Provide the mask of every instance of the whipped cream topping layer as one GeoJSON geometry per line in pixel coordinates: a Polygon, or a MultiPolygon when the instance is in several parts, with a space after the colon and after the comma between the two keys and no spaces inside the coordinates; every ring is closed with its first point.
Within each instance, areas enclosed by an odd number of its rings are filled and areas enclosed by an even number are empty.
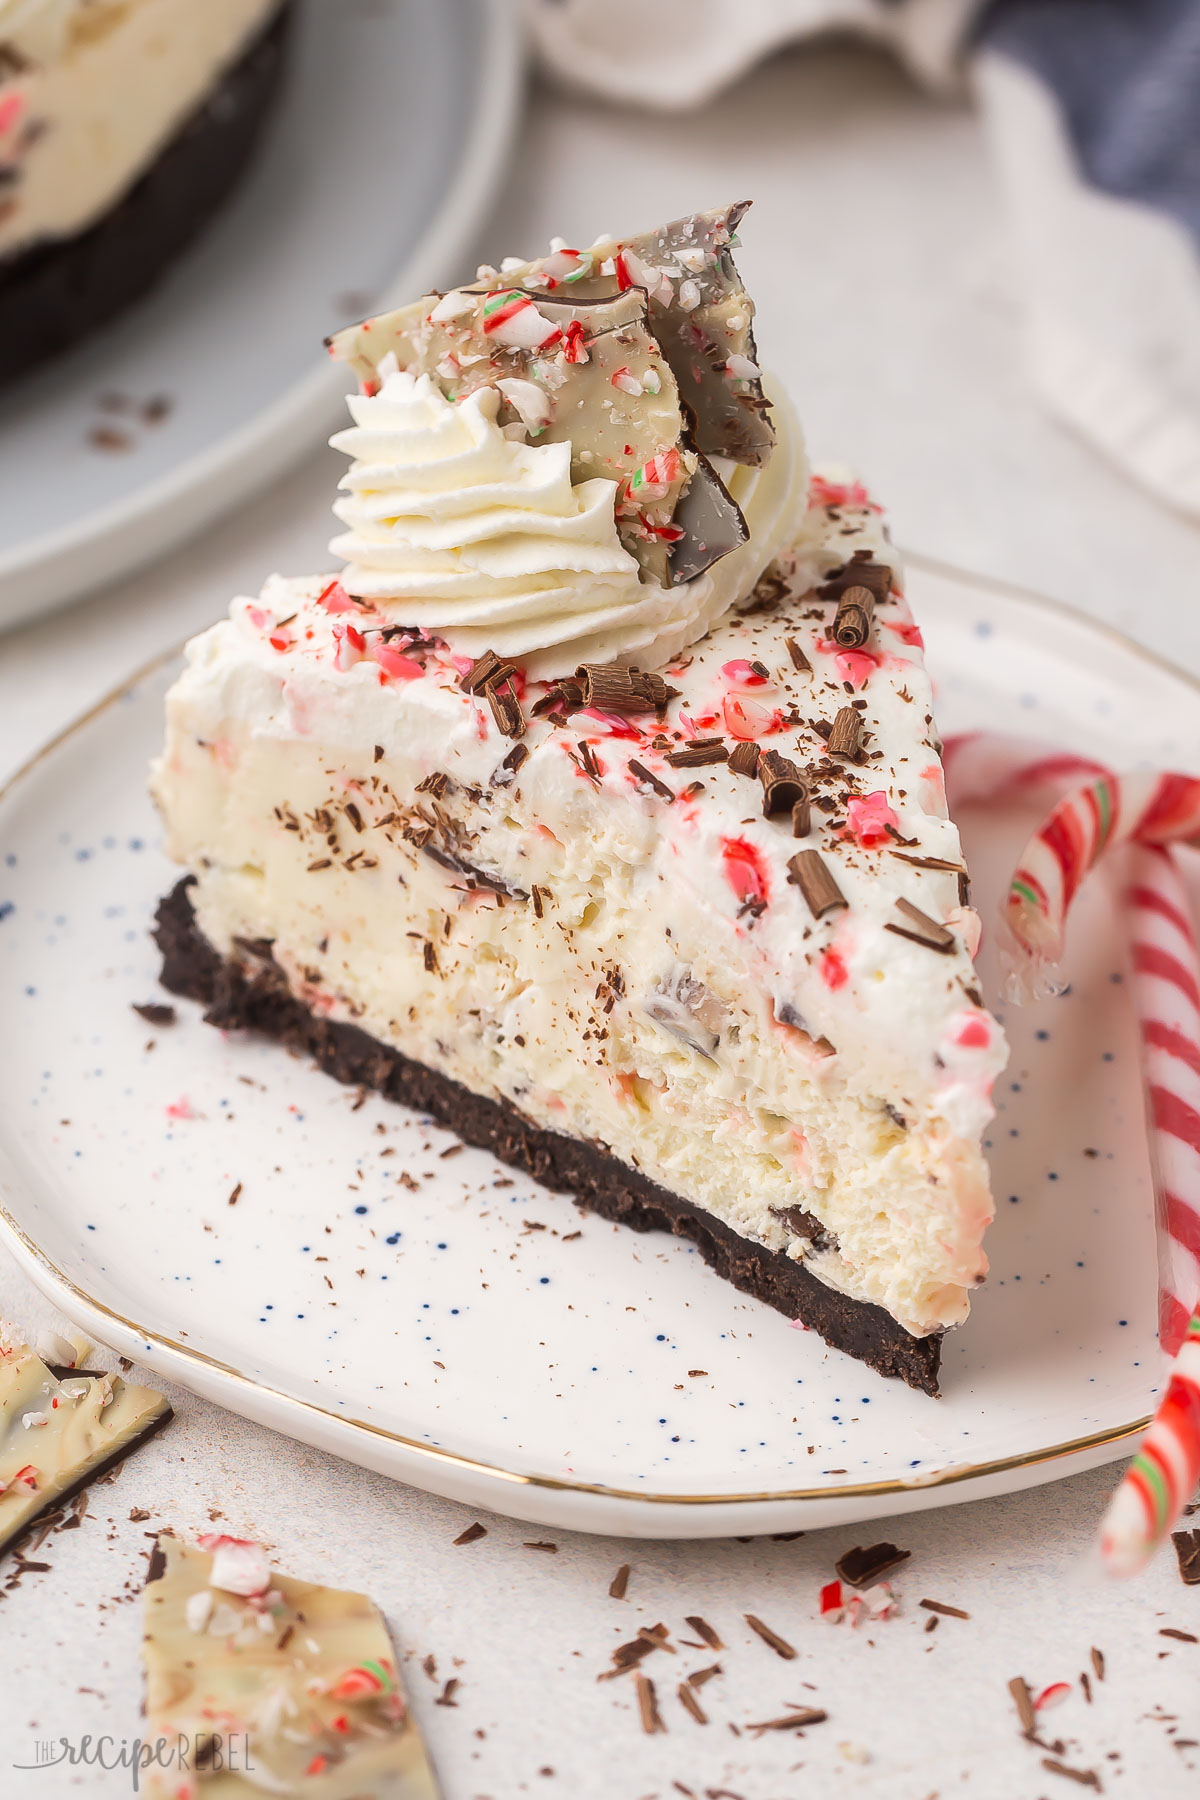
{"type": "Polygon", "coordinates": [[[348,398],[355,425],[336,434],[331,443],[354,459],[334,511],[348,528],[330,547],[348,561],[345,586],[401,623],[440,635],[462,653],[520,656],[536,679],[567,673],[583,661],[664,660],[703,636],[786,548],[803,511],[808,472],[800,427],[787,402],[771,395],[779,440],[764,469],[728,464],[719,471],[748,522],[749,540],[693,580],[669,588],[646,576],[619,540],[615,519],[619,482],[599,476],[572,484],[569,442],[526,443],[522,429],[498,425],[499,391],[483,387],[452,403],[429,376],[393,370],[376,394],[348,398]]]}
{"type": "Polygon", "coordinates": [[[278,10],[281,0],[132,0],[120,5],[93,5],[84,0],[0,0],[0,46],[12,50],[16,68],[0,67],[0,257],[86,229],[116,204],[278,10]]]}

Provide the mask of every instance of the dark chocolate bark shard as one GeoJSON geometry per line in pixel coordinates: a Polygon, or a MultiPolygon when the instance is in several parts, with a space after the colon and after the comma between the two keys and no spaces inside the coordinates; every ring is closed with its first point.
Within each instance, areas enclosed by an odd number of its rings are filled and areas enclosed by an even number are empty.
{"type": "Polygon", "coordinates": [[[703,573],[718,560],[748,540],[749,530],[742,512],[705,456],[697,455],[697,468],[674,510],[673,522],[684,534],[670,549],[669,567],[672,584],[681,584],[703,573]]]}

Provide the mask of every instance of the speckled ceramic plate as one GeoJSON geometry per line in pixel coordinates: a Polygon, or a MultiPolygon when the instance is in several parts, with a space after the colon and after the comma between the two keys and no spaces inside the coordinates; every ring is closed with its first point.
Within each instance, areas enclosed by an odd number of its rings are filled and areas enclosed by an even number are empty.
{"type": "Polygon", "coordinates": [[[273,479],[342,422],[347,378],[322,354],[322,338],[333,326],[462,274],[462,261],[502,175],[519,104],[521,27],[510,0],[301,0],[284,94],[248,176],[218,218],[147,299],[93,339],[4,395],[0,415],[0,629],[146,563],[273,479]]]}
{"type": "MultiPolygon", "coordinates": [[[[1122,1455],[1152,1407],[1161,1370],[1154,1336],[1155,1244],[1135,1041],[1114,899],[1103,876],[1091,883],[1075,924],[1069,995],[1005,1016],[1015,1049],[989,1144],[999,1213],[990,1241],[994,1269],[967,1326],[947,1341],[940,1402],[884,1381],[714,1278],[691,1249],[667,1236],[637,1236],[590,1217],[413,1115],[341,1088],[273,1045],[218,1035],[185,1003],[174,1026],[152,1030],[132,1006],[156,998],[156,957],[146,931],[156,899],[173,881],[144,788],[170,667],[152,670],[76,725],[15,778],[0,808],[0,1231],[33,1277],[86,1331],[230,1408],[415,1485],[546,1524],[648,1536],[706,1536],[822,1525],[1004,1492],[1122,1455]]],[[[927,633],[943,728],[1014,727],[1091,753],[1200,771],[1200,712],[1194,685],[1073,613],[916,561],[912,599],[927,633]]],[[[963,820],[981,906],[987,915],[1029,819],[963,820]]]]}

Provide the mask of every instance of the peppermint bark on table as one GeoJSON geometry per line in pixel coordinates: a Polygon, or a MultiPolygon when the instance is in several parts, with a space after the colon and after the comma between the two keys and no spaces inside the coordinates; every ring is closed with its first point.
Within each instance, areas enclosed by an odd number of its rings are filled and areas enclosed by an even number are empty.
{"type": "MultiPolygon", "coordinates": [[[[919,635],[897,590],[877,602],[870,643],[843,650],[830,635],[839,600],[816,591],[850,561],[895,567],[875,509],[860,491],[818,484],[791,556],[698,644],[656,671],[676,693],[657,714],[604,713],[562,693],[539,714],[551,684],[525,682],[519,766],[484,694],[468,691],[473,667],[433,635],[406,634],[326,580],[276,582],[195,643],[169,703],[168,743],[154,778],[172,853],[199,876],[191,892],[200,933],[226,971],[211,970],[217,1002],[256,982],[286,992],[316,1022],[345,1025],[547,1134],[589,1145],[760,1258],[802,1271],[845,1314],[877,1307],[912,1342],[961,1321],[985,1265],[979,1241],[992,1212],[979,1140],[1004,1048],[998,1028],[979,1003],[971,961],[977,921],[960,900],[961,848],[948,819],[919,635]],[[809,837],[847,903],[814,918],[788,872],[797,851],[790,812],[763,816],[770,789],[724,762],[679,769],[670,755],[711,739],[777,752],[801,770],[812,798],[809,837]],[[833,724],[846,707],[861,721],[856,742],[839,752],[833,724]],[[930,923],[919,941],[898,901],[930,923]]],[[[830,1335],[877,1360],[828,1321],[830,1335]]]]}

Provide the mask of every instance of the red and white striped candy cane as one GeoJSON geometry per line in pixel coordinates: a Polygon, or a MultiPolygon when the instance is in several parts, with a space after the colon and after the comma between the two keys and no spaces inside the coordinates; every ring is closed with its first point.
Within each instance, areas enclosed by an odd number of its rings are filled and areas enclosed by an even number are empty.
{"type": "Polygon", "coordinates": [[[1143,1566],[1169,1532],[1200,1479],[1200,1071],[1200,967],[1183,884],[1166,843],[1196,841],[1200,825],[1200,781],[1177,775],[1117,777],[1097,766],[1013,740],[980,734],[947,745],[947,783],[954,802],[1010,799],[1087,775],[1089,783],[1063,797],[1025,850],[1008,895],[1005,916],[1018,952],[1034,970],[1061,956],[1068,908],[1086,873],[1116,843],[1131,844],[1126,896],[1158,1226],[1160,1343],[1176,1359],[1165,1394],[1141,1449],[1116,1492],[1101,1531],[1101,1556],[1112,1571],[1127,1574],[1143,1566]]]}

